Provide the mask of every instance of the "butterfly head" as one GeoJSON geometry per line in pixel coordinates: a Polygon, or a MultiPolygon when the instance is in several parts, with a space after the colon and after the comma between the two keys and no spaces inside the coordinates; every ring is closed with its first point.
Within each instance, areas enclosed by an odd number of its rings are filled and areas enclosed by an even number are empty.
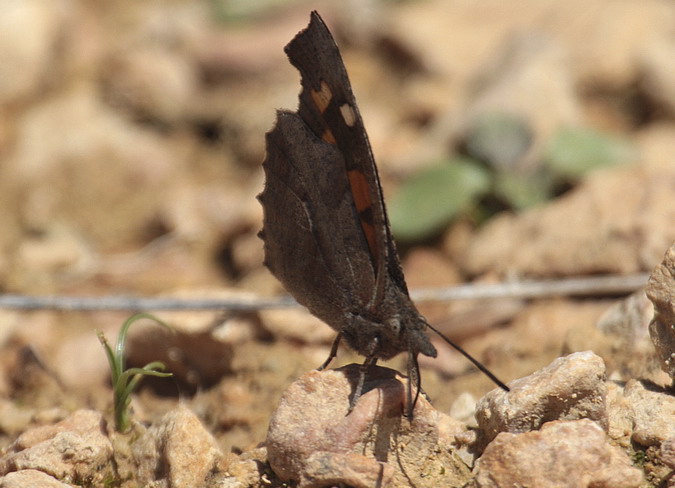
{"type": "Polygon", "coordinates": [[[436,357],[437,352],[425,332],[427,325],[426,320],[413,308],[411,309],[405,309],[400,313],[390,316],[384,323],[385,334],[389,340],[400,344],[400,349],[408,351],[416,354],[420,353],[432,357],[436,357]]]}
{"type": "Polygon", "coordinates": [[[425,320],[414,308],[409,310],[405,308],[395,310],[390,314],[378,317],[365,317],[359,314],[353,314],[348,321],[348,325],[341,329],[342,336],[349,346],[363,356],[384,359],[388,359],[404,352],[412,353],[416,355],[420,353],[432,357],[437,356],[437,351],[430,341],[425,332],[427,325],[425,320]]]}

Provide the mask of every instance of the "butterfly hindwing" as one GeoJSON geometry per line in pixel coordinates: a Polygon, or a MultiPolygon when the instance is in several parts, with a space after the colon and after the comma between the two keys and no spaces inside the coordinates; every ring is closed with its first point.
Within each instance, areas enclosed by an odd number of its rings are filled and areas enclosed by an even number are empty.
{"type": "Polygon", "coordinates": [[[265,189],[259,198],[264,208],[264,234],[266,264],[294,296],[314,314],[339,331],[344,327],[347,311],[360,309],[364,306],[357,290],[372,290],[376,283],[365,241],[358,225],[341,154],[336,147],[318,138],[296,113],[279,111],[274,129],[267,134],[267,155],[263,165],[266,176],[265,189]]]}

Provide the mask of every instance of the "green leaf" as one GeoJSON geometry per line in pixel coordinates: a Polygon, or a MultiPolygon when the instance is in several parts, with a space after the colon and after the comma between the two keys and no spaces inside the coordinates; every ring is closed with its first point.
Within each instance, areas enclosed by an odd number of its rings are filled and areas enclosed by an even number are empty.
{"type": "Polygon", "coordinates": [[[530,147],[533,139],[532,131],[527,123],[522,117],[504,112],[490,112],[479,116],[471,125],[467,131],[465,138],[466,151],[469,156],[486,163],[490,166],[496,168],[507,168],[515,166],[524,156],[530,147]]]}
{"type": "Polygon", "coordinates": [[[553,171],[560,176],[571,179],[578,179],[589,171],[602,167],[623,164],[635,161],[637,157],[637,149],[627,141],[603,132],[587,128],[573,128],[569,127],[558,130],[554,135],[545,153],[544,163],[553,171]]]}
{"type": "Polygon", "coordinates": [[[138,313],[127,319],[122,326],[118,334],[118,339],[114,352],[101,331],[96,332],[103,347],[109,362],[113,389],[113,403],[116,431],[125,432],[130,428],[130,412],[129,407],[131,399],[131,394],[144,376],[169,377],[173,374],[161,372],[165,369],[164,364],[158,361],[149,362],[144,368],[135,368],[125,369],[124,355],[128,331],[131,325],[140,319],[149,319],[173,332],[170,326],[152,315],[147,313],[138,313]]]}
{"type": "Polygon", "coordinates": [[[513,208],[519,210],[531,207],[551,199],[553,195],[554,182],[550,172],[524,173],[516,171],[500,171],[495,173],[494,180],[494,189],[496,194],[513,208]]]}
{"type": "Polygon", "coordinates": [[[389,204],[389,214],[393,233],[397,239],[404,241],[420,240],[430,236],[439,231],[461,212],[471,205],[479,196],[488,191],[490,184],[489,174],[479,164],[469,159],[457,158],[423,170],[404,184],[389,204]]]}

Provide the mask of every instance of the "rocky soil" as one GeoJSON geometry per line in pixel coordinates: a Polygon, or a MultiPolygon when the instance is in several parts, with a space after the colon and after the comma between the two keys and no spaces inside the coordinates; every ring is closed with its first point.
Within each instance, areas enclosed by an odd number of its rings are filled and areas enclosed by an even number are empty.
{"type": "Polygon", "coordinates": [[[410,289],[614,274],[650,273],[650,282],[633,293],[422,302],[419,308],[430,322],[477,357],[510,386],[510,393],[500,390],[442,342],[435,342],[440,357],[421,361],[423,390],[410,419],[406,412],[405,358],[396,358],[370,370],[361,400],[347,416],[359,356],[342,348],[332,370],[315,371],[327,356],[335,332],[299,308],[247,311],[156,312],[176,330],[173,334],[148,322],[132,326],[126,352],[130,367],[163,360],[174,377],[146,379],[132,399],[133,427],[127,434],[114,431],[109,366],[94,331],[101,330],[112,341],[132,311],[0,310],[0,487],[374,487],[675,487],[675,225],[675,12],[668,1],[619,2],[592,0],[553,3],[530,0],[466,2],[428,0],[413,2],[296,2],[10,0],[0,16],[0,285],[3,294],[215,298],[249,301],[283,294],[283,289],[262,265],[261,209],[255,197],[261,190],[265,132],[272,126],[276,108],[295,108],[300,83],[282,48],[308,21],[310,9],[319,9],[339,42],[378,163],[386,199],[393,200],[409,178],[433,163],[465,152],[475,123],[485,114],[508,111],[527,123],[530,144],[523,154],[499,139],[491,170],[496,173],[538,168],[551,138],[560,127],[582,127],[610,133],[631,147],[630,162],[583,173],[558,185],[553,195],[532,207],[508,205],[491,194],[430,238],[401,245],[403,265],[410,289]]]}

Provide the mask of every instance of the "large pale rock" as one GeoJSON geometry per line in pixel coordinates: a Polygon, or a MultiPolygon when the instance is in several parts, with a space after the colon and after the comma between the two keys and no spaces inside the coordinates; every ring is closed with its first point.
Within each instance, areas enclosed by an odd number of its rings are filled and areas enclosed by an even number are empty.
{"type": "Polygon", "coordinates": [[[540,431],[518,434],[500,433],[485,450],[482,457],[477,461],[474,487],[489,488],[520,486],[568,488],[636,488],[642,486],[643,478],[641,471],[633,467],[627,455],[607,442],[605,433],[596,423],[586,419],[574,421],[556,421],[545,424],[540,431]]]}
{"type": "Polygon", "coordinates": [[[647,45],[641,54],[640,65],[642,72],[642,82],[644,86],[646,94],[660,107],[667,109],[671,114],[675,113],[675,68],[675,40],[670,36],[664,36],[655,39],[647,45]]]}
{"type": "MultiPolygon", "coordinates": [[[[566,337],[563,352],[590,350],[602,357],[605,362],[608,377],[614,380],[627,380],[633,378],[649,379],[659,383],[664,382],[658,378],[666,376],[659,367],[653,345],[649,335],[649,323],[653,315],[653,306],[646,296],[644,290],[640,289],[624,299],[618,301],[604,311],[595,324],[576,323],[566,337]]],[[[606,306],[606,302],[597,301],[597,305],[606,306]]]]}
{"type": "MultiPolygon", "coordinates": [[[[88,236],[87,243],[105,244],[111,247],[134,234],[138,236],[147,231],[148,222],[157,217],[160,202],[169,180],[177,170],[179,158],[156,133],[136,127],[101,101],[95,87],[80,85],[67,92],[61,92],[23,114],[17,122],[16,140],[6,160],[3,182],[25,192],[21,205],[26,224],[42,230],[52,228],[56,222],[66,221],[75,232],[88,236]]],[[[30,266],[30,262],[20,264],[30,266]]]]}
{"type": "Polygon", "coordinates": [[[591,352],[579,352],[556,360],[548,366],[531,375],[509,383],[510,393],[499,389],[492,390],[479,401],[476,413],[482,445],[487,444],[501,432],[521,433],[537,429],[547,422],[554,420],[572,420],[586,418],[593,420],[603,427],[607,428],[606,386],[604,382],[605,369],[603,360],[591,352]]]}
{"type": "Polygon", "coordinates": [[[169,412],[133,446],[135,458],[139,460],[138,479],[145,483],[165,483],[172,488],[189,488],[203,486],[207,477],[222,456],[214,439],[191,410],[180,404],[178,407],[169,412]]]}
{"type": "Polygon", "coordinates": [[[44,472],[32,469],[24,470],[10,473],[0,478],[0,488],[72,488],[74,485],[63,483],[57,480],[44,472]]]}
{"type": "Polygon", "coordinates": [[[623,394],[631,409],[633,425],[632,440],[638,444],[645,446],[659,445],[669,438],[675,437],[675,397],[663,391],[658,391],[651,387],[647,389],[644,384],[636,380],[631,380],[626,384],[623,394]]]}
{"type": "Polygon", "coordinates": [[[459,260],[472,275],[495,271],[507,276],[511,273],[544,276],[561,275],[579,275],[599,273],[633,273],[648,270],[658,263],[660,256],[653,250],[666,248],[675,238],[675,228],[672,224],[672,217],[675,212],[675,199],[672,192],[672,182],[675,177],[675,164],[656,167],[643,166],[597,171],[587,177],[577,189],[545,206],[529,210],[518,215],[505,214],[492,219],[467,247],[467,253],[459,260]]]}
{"type": "Polygon", "coordinates": [[[34,428],[25,432],[16,439],[0,462],[0,474],[6,474],[15,471],[32,469],[41,471],[65,482],[74,481],[98,484],[111,474],[112,445],[106,434],[105,423],[100,413],[90,410],[78,410],[69,417],[56,424],[34,428]]]}
{"type": "Polygon", "coordinates": [[[3,2],[2,9],[3,13],[0,17],[0,78],[0,106],[30,95],[44,83],[43,76],[49,73],[50,64],[54,59],[58,38],[62,32],[66,2],[57,0],[48,2],[37,0],[12,0],[3,2]]]}
{"type": "Polygon", "coordinates": [[[135,112],[139,115],[170,124],[181,121],[197,87],[197,76],[195,67],[185,55],[179,51],[154,46],[130,50],[122,50],[114,56],[110,63],[106,84],[108,98],[117,106],[122,106],[135,112]],[[162,80],[161,84],[156,82],[162,80]]]}
{"type": "Polygon", "coordinates": [[[351,413],[347,414],[350,398],[358,378],[359,366],[353,364],[334,370],[309,372],[292,384],[282,397],[281,402],[272,417],[266,442],[269,462],[276,474],[283,480],[295,480],[303,487],[317,487],[343,483],[355,487],[389,486],[406,487],[458,486],[466,482],[468,471],[463,463],[450,454],[448,436],[457,429],[441,420],[445,417],[435,410],[424,397],[420,396],[416,405],[412,422],[404,417],[406,392],[404,379],[393,370],[379,367],[369,368],[363,394],[351,413]]]}

